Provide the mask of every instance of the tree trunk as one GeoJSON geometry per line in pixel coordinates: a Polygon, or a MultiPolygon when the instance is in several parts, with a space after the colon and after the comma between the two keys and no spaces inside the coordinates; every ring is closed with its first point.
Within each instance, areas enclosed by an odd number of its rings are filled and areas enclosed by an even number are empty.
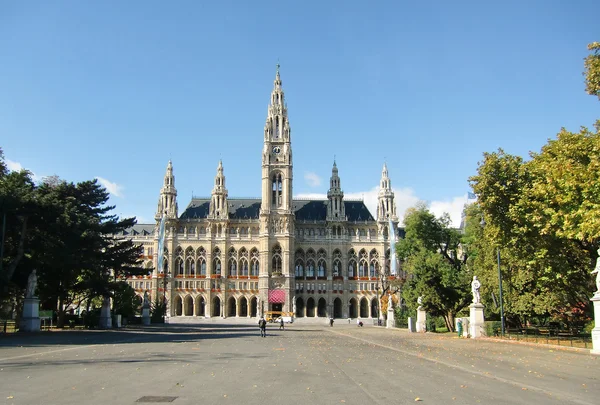
{"type": "Polygon", "coordinates": [[[444,316],[444,320],[446,324],[446,326],[449,332],[453,332],[455,331],[454,324],[455,324],[454,319],[454,313],[450,311],[448,311],[444,316]]]}
{"type": "Polygon", "coordinates": [[[64,301],[63,296],[59,297],[57,312],[57,328],[63,328],[65,323],[65,318],[64,301]]]}
{"type": "Polygon", "coordinates": [[[6,280],[10,281],[15,271],[17,266],[22,258],[24,254],[24,245],[26,237],[27,231],[27,225],[28,217],[24,215],[21,229],[21,233],[19,243],[17,249],[17,253],[13,259],[9,264],[7,268],[6,275],[6,280]]]}

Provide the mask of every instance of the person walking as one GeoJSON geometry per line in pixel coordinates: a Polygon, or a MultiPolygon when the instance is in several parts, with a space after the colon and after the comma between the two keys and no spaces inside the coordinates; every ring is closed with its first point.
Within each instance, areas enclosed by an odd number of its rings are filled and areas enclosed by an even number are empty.
{"type": "Polygon", "coordinates": [[[283,317],[280,317],[279,320],[280,325],[279,330],[285,330],[284,326],[284,322],[283,317]]]}
{"type": "Polygon", "coordinates": [[[261,335],[261,337],[266,337],[266,325],[267,323],[263,316],[261,317],[258,323],[261,335]]]}
{"type": "Polygon", "coordinates": [[[330,327],[333,327],[334,322],[334,318],[332,317],[330,317],[329,324],[330,322],[330,327]]]}

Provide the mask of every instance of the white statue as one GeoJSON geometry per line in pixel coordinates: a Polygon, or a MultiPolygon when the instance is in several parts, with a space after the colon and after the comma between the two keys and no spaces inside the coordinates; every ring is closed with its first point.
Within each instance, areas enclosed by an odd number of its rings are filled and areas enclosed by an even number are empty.
{"type": "Polygon", "coordinates": [[[28,281],[27,282],[25,298],[32,298],[35,296],[35,292],[37,287],[37,276],[35,268],[30,274],[28,277],[28,281]]]}
{"type": "Polygon", "coordinates": [[[477,278],[477,276],[473,276],[473,280],[471,284],[471,289],[473,296],[473,303],[476,304],[480,303],[480,294],[479,289],[480,291],[481,284],[477,278]]]}
{"type": "Polygon", "coordinates": [[[590,273],[592,274],[596,274],[596,278],[595,280],[596,286],[596,290],[595,294],[596,294],[600,295],[600,247],[597,252],[599,256],[597,259],[595,269],[590,273]]]}
{"type": "Polygon", "coordinates": [[[392,310],[393,305],[392,296],[390,293],[388,296],[388,312],[391,308],[392,310]]]}
{"type": "Polygon", "coordinates": [[[422,304],[422,296],[419,296],[417,300],[417,302],[419,305],[420,307],[422,304]]]}

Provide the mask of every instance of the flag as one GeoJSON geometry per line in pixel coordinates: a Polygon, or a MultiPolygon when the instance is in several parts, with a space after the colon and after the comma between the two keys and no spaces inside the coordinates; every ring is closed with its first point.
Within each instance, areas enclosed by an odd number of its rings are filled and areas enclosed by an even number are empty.
{"type": "Polygon", "coordinates": [[[391,219],[389,219],[389,226],[390,248],[390,265],[391,275],[395,276],[396,274],[396,263],[395,242],[395,233],[393,223],[391,219]]]}
{"type": "Polygon", "coordinates": [[[469,192],[468,193],[468,200],[475,200],[477,198],[475,193],[469,192]]]}
{"type": "Polygon", "coordinates": [[[161,219],[159,230],[158,241],[158,272],[163,274],[164,270],[163,266],[164,246],[164,239],[166,214],[165,216],[164,213],[161,219]]]}

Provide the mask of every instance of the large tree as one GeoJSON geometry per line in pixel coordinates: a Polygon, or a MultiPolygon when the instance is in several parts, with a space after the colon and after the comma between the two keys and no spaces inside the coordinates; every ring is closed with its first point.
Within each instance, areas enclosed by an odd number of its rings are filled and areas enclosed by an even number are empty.
{"type": "Polygon", "coordinates": [[[585,69],[584,73],[586,84],[586,91],[588,94],[597,96],[600,100],[600,42],[593,42],[588,45],[588,48],[592,53],[588,56],[585,59],[584,65],[585,69]]]}
{"type": "Polygon", "coordinates": [[[407,210],[404,220],[406,237],[398,242],[397,249],[398,257],[403,260],[403,269],[411,275],[403,289],[403,297],[410,303],[416,302],[418,296],[422,296],[423,305],[428,312],[435,316],[443,316],[448,330],[454,331],[454,319],[457,313],[468,305],[470,301],[469,287],[472,274],[468,265],[468,250],[463,239],[470,237],[451,227],[449,216],[445,215],[437,219],[422,202],[414,208],[407,210]]]}

